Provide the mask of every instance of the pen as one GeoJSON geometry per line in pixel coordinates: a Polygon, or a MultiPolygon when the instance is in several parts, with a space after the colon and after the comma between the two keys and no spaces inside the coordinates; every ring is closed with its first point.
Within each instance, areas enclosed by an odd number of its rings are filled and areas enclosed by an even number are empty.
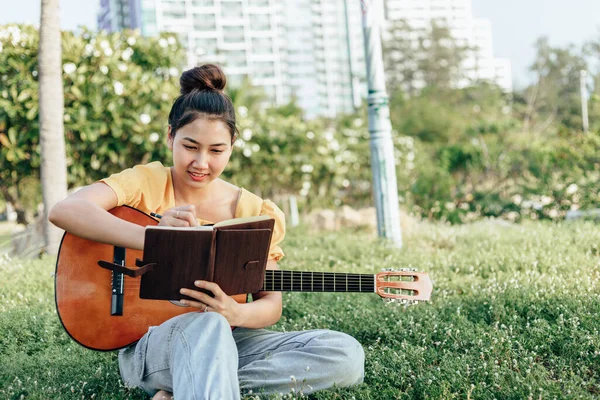
{"type": "Polygon", "coordinates": [[[153,217],[158,218],[156,219],[161,219],[162,217],[162,215],[152,212],[149,214],[153,217]]]}

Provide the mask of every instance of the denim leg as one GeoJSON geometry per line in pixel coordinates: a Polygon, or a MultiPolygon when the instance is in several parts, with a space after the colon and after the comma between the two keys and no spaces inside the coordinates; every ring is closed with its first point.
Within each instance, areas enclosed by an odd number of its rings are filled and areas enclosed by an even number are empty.
{"type": "Polygon", "coordinates": [[[237,328],[232,332],[238,348],[239,360],[238,375],[241,389],[244,393],[248,392],[270,394],[285,394],[293,391],[307,394],[315,391],[329,388],[333,386],[344,387],[362,383],[364,376],[364,351],[359,342],[347,334],[328,330],[317,330],[281,333],[260,329],[251,329],[237,328]]]}
{"type": "Polygon", "coordinates": [[[240,399],[237,375],[238,354],[229,326],[225,318],[216,313],[196,313],[192,312],[175,317],[156,327],[151,328],[136,345],[119,352],[119,363],[123,380],[128,386],[138,386],[152,396],[159,390],[165,390],[173,393],[175,398],[188,399],[240,399]]]}

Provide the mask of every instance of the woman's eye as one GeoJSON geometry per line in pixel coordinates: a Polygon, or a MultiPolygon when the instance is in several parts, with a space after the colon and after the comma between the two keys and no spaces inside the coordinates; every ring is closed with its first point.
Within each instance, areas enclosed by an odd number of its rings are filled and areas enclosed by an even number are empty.
{"type": "Polygon", "coordinates": [[[184,145],[185,148],[190,150],[194,150],[195,148],[196,147],[184,145]]]}
{"type": "Polygon", "coordinates": [[[220,150],[213,150],[214,153],[221,153],[224,151],[220,150]]]}

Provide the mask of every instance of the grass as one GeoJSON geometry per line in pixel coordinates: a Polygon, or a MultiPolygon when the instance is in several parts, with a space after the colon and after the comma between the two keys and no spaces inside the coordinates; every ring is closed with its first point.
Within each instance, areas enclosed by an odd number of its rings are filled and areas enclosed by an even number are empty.
{"type": "MultiPolygon", "coordinates": [[[[282,264],[284,269],[372,273],[391,267],[413,267],[429,272],[434,282],[434,294],[431,302],[406,308],[386,305],[374,294],[320,294],[288,293],[284,295],[284,315],[274,329],[283,330],[326,328],[344,331],[354,336],[363,344],[366,354],[366,383],[351,389],[339,389],[312,395],[316,399],[589,399],[600,398],[600,230],[592,223],[553,224],[537,222],[520,225],[505,225],[488,221],[465,226],[419,225],[405,238],[405,248],[400,251],[386,247],[365,231],[315,234],[299,228],[288,233],[284,249],[287,255],[282,264]]],[[[60,326],[54,308],[52,273],[55,261],[51,258],[29,261],[2,257],[0,263],[0,398],[18,399],[145,398],[141,391],[125,389],[120,382],[115,354],[89,351],[72,342],[60,326]]]]}

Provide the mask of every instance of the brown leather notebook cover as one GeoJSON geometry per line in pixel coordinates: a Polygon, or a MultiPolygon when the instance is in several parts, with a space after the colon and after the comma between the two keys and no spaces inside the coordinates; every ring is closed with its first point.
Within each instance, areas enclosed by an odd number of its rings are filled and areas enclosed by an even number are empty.
{"type": "Polygon", "coordinates": [[[204,280],[216,282],[229,295],[248,293],[254,293],[262,289],[264,275],[274,223],[273,218],[242,218],[224,221],[211,227],[190,228],[148,227],[146,231],[143,264],[158,263],[157,268],[142,275],[140,289],[140,299],[180,300],[187,297],[180,294],[179,289],[184,288],[197,289],[194,285],[194,280],[204,280]]]}

